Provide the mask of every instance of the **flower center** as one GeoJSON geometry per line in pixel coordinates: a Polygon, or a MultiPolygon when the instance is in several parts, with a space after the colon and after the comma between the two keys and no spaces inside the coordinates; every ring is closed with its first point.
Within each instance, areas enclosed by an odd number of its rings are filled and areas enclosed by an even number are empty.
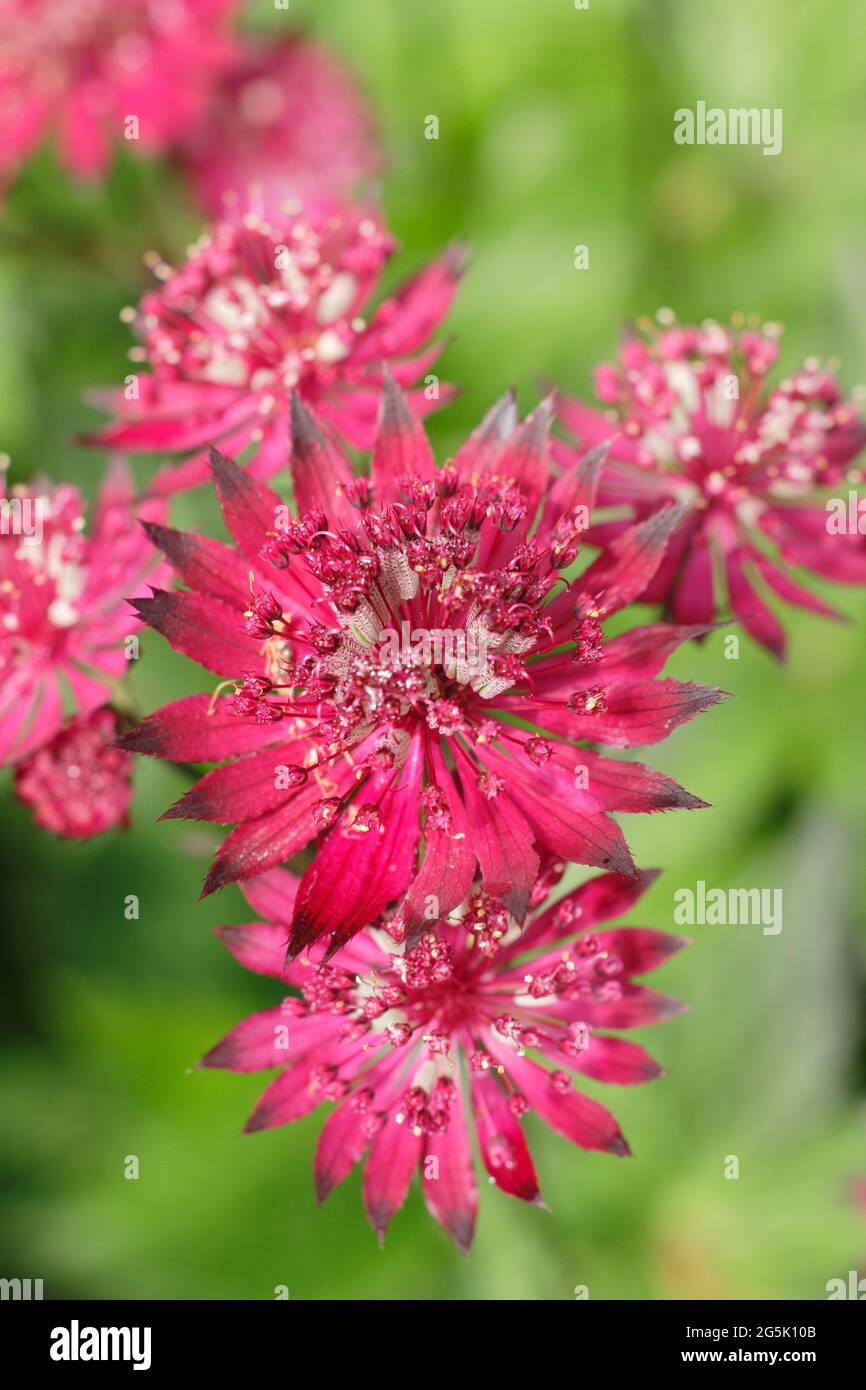
{"type": "Polygon", "coordinates": [[[16,489],[11,497],[0,502],[0,539],[14,548],[14,562],[0,583],[0,628],[20,644],[40,643],[52,646],[81,618],[77,602],[85,586],[87,542],[81,533],[85,525],[80,499],[73,489],[63,489],[62,495],[30,497],[16,489]]]}
{"type": "Polygon", "coordinates": [[[370,218],[355,225],[318,227],[300,215],[276,230],[251,216],[239,227],[222,223],[199,240],[183,266],[174,271],[153,254],[147,261],[164,287],[143,297],[140,310],[124,309],[123,319],[135,323],[143,345],[130,351],[132,360],[149,362],[158,375],[261,392],[259,407],[263,417],[286,405],[286,394],[299,387],[309,399],[333,382],[337,366],[349,355],[366,324],[357,314],[364,279],[378,274],[392,246],[388,238],[370,218]]]}
{"type": "MultiPolygon", "coordinates": [[[[301,1015],[327,1011],[344,1019],[342,1039],[360,1044],[365,1052],[388,1047],[414,1055],[413,1082],[402,1096],[398,1122],[409,1122],[417,1133],[447,1129],[453,1096],[452,1072],[458,1047],[464,1048],[472,1071],[496,1070],[508,1085],[507,1075],[484,1045],[494,1037],[520,1055],[536,1049],[561,1058],[566,1067],[587,1048],[591,1028],[582,1020],[594,1003],[611,1003],[622,995],[623,961],[590,934],[521,968],[507,959],[502,971],[496,958],[521,932],[501,902],[477,891],[461,908],[458,921],[438,923],[410,953],[399,954],[397,921],[385,922],[372,935],[381,948],[381,963],[360,975],[301,957],[298,964],[305,970],[301,999],[286,999],[284,1009],[301,1015]]],[[[373,1134],[384,1118],[362,1074],[353,1081],[331,1066],[319,1070],[310,1082],[324,1099],[341,1100],[355,1085],[351,1104],[370,1116],[373,1134]]],[[[579,910],[567,898],[557,910],[558,924],[565,933],[578,929],[579,910]]],[[[572,1078],[563,1070],[552,1071],[550,1084],[566,1092],[572,1078]]],[[[526,1102],[515,1092],[508,1101],[522,1114],[526,1102]]]]}
{"type": "Polygon", "coordinates": [[[640,324],[649,341],[633,338],[623,347],[620,364],[601,367],[596,378],[597,395],[612,407],[639,466],[667,471],[675,494],[706,506],[735,508],[751,521],[763,495],[798,498],[823,483],[834,453],[858,420],[854,407],[842,398],[836,378],[814,358],[767,393],[764,381],[778,354],[778,326],[738,331],[707,323],[701,328],[668,327],[662,332],[648,322],[640,324]]]}
{"type": "MultiPolygon", "coordinates": [[[[375,735],[366,768],[383,771],[401,766],[413,732],[422,727],[439,736],[483,743],[505,735],[506,726],[490,717],[491,699],[528,681],[527,659],[556,645],[543,603],[559,578],[559,567],[575,558],[579,523],[561,522],[543,547],[511,534],[527,509],[519,492],[501,485],[459,486],[447,468],[435,484],[407,476],[401,483],[405,500],[379,511],[371,507],[371,487],[365,478],[351,485],[360,520],[354,530],[330,531],[325,514],[311,513],[268,536],[260,554],[279,569],[301,561],[311,603],[330,607],[337,626],[294,622],[269,590],[255,590],[246,611],[247,632],[263,641],[266,677],[247,673],[236,689],[235,710],[265,723],[289,718],[318,749],[317,766],[375,735]],[[308,590],[310,574],[320,592],[308,590]]],[[[593,617],[579,619],[573,658],[586,664],[600,657],[601,630],[593,617]]],[[[543,761],[542,739],[528,742],[527,753],[543,761]]],[[[601,691],[587,692],[594,702],[583,713],[599,704],[601,691]]],[[[304,780],[306,769],[296,769],[297,784],[304,780]]]]}

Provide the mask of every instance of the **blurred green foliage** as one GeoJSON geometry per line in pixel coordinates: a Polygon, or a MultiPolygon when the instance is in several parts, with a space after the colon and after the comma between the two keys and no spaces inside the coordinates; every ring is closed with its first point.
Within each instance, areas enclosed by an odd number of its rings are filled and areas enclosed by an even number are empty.
{"type": "MultiPolygon", "coordinates": [[[[744,641],[739,661],[724,660],[722,636],[677,654],[671,673],[723,686],[735,696],[647,755],[716,809],[627,820],[636,860],[666,868],[633,920],[671,929],[674,888],[696,882],[784,888],[784,930],[775,938],[749,927],[696,927],[694,945],[663,971],[659,987],[690,1002],[691,1012],[643,1037],[669,1073],[647,1088],[592,1090],[613,1106],[637,1156],[626,1162],[573,1150],[528,1118],[549,1215],[484,1189],[476,1250],[464,1261],[411,1195],[380,1253],[363,1219],[356,1176],[316,1211],[310,1169],[318,1116],[279,1132],[239,1135],[262,1079],[191,1070],[202,1053],[243,1014],[274,1003],[278,985],[244,974],[212,936],[212,925],[251,916],[234,888],[200,905],[197,892],[216,834],[155,819],[184,787],[176,770],[139,765],[134,830],[77,846],[37,834],[4,785],[2,1086],[3,1274],[44,1278],[48,1296],[270,1298],[277,1283],[302,1299],[569,1299],[585,1283],[592,1298],[823,1298],[825,1281],[863,1263],[866,1227],[849,1202],[849,1181],[866,1167],[864,1008],[864,595],[841,595],[851,626],[790,617],[791,654],[784,670],[744,641]],[[126,894],[141,896],[140,921],[123,920],[126,894]],[[141,1180],[123,1180],[124,1157],[139,1156],[141,1180]],[[740,1180],[724,1179],[726,1155],[739,1156],[740,1180]]],[[[288,15],[263,0],[248,8],[251,26],[307,28],[353,64],[377,112],[389,155],[383,198],[402,247],[393,280],[458,236],[472,251],[442,371],[463,393],[431,426],[442,457],[510,382],[528,409],[545,379],[586,393],[592,364],[612,352],[621,321],[669,303],[684,320],[753,309],[786,325],[784,365],[839,353],[849,387],[866,365],[862,58],[866,10],[845,0],[591,0],[587,11],[566,0],[451,0],[412,6],[401,0],[295,0],[288,15]],[[672,111],[696,102],[783,108],[784,153],[772,160],[754,148],[676,148],[672,111]],[[573,269],[575,245],[590,247],[590,270],[573,269]],[[440,140],[423,139],[428,114],[440,118],[440,140]]],[[[129,337],[117,314],[148,282],[140,257],[151,245],[176,258],[196,230],[196,215],[169,169],[120,158],[105,188],[74,188],[44,150],[15,184],[0,224],[0,441],[18,471],[78,480],[91,495],[104,460],[70,442],[99,418],[82,399],[87,387],[123,379],[129,337]]],[[[201,686],[200,675],[151,635],[134,678],[141,711],[201,686]]],[[[205,528],[214,514],[208,498],[184,499],[181,518],[205,528]]]]}

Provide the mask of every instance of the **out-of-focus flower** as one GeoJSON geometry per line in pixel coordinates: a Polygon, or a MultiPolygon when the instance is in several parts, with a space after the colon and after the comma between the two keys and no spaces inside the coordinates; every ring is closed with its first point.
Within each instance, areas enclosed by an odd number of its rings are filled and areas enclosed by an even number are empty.
{"type": "Polygon", "coordinates": [[[305,40],[294,38],[272,44],[250,44],[219,83],[207,113],[182,146],[181,157],[208,218],[217,219],[255,211],[278,223],[290,200],[300,200],[308,208],[334,210],[351,198],[361,182],[379,169],[379,154],[370,114],[349,74],[325,48],[305,40]]]}
{"type": "Polygon", "coordinates": [[[132,794],[132,756],[111,744],[119,731],[118,717],[111,709],[103,708],[83,718],[74,719],[49,742],[15,766],[14,781],[17,796],[31,811],[38,826],[64,837],[86,838],[98,835],[118,825],[126,826],[132,794]]]}
{"type": "MultiPolygon", "coordinates": [[[[368,318],[363,316],[394,243],[375,218],[361,210],[330,215],[315,211],[283,215],[275,224],[248,214],[241,224],[221,223],[199,240],[178,270],[152,262],[161,287],[143,296],[139,309],[127,313],[142,343],[129,355],[152,370],[134,376],[122,391],[102,394],[101,400],[121,418],[89,442],[124,449],[189,453],[184,462],[164,469],[152,487],[169,493],[207,480],[207,445],[215,444],[235,455],[251,449],[250,473],[268,478],[287,464],[291,448],[291,403],[297,397],[314,406],[354,447],[367,448],[372,442],[384,363],[403,387],[413,386],[434,362],[441,348],[425,346],[448,312],[456,290],[462,255],[453,247],[382,302],[368,318]]],[[[411,393],[413,408],[422,415],[445,401],[450,392],[433,377],[428,388],[411,393]]]]}
{"type": "MultiPolygon", "coordinates": [[[[97,501],[89,537],[85,532],[84,502],[72,485],[16,487],[0,506],[0,766],[22,761],[58,736],[70,707],[82,719],[106,704],[114,685],[127,670],[130,651],[125,639],[135,635],[141,624],[126,599],[142,594],[157,557],[137,518],[131,477],[122,463],[111,464],[97,501]]],[[[154,500],[138,510],[138,514],[152,518],[162,514],[163,506],[154,500]]]]}
{"type": "MultiPolygon", "coordinates": [[[[680,326],[663,310],[659,326],[643,320],[640,335],[626,338],[617,363],[602,363],[595,372],[595,393],[608,409],[603,413],[565,396],[558,403],[559,417],[577,439],[581,449],[610,440],[610,449],[599,492],[599,504],[618,508],[618,518],[596,528],[589,538],[605,544],[633,522],[669,502],[683,503],[682,517],[663,561],[644,592],[643,601],[664,604],[676,622],[706,624],[719,612],[731,611],[758,642],[781,657],[785,640],[783,628],[766,600],[769,596],[822,615],[838,616],[825,602],[794,580],[785,563],[843,583],[866,583],[866,538],[854,528],[835,534],[820,490],[863,482],[863,469],[852,462],[866,441],[866,430],[854,403],[844,398],[834,374],[814,359],[772,388],[766,382],[780,350],[776,325],[745,326],[739,318],[731,325],[680,326]]],[[[565,463],[577,456],[560,443],[555,456],[565,463]]]]}
{"type": "Polygon", "coordinates": [[[155,526],[149,532],[190,589],[138,601],[139,614],[178,649],[234,686],[234,695],[194,695],[162,708],[123,739],[127,749],[179,760],[216,760],[247,754],[209,773],[165,815],[237,824],[218,853],[205,892],[280,864],[319,836],[317,855],[301,883],[290,941],[294,954],[326,935],[333,951],[396,901],[410,944],[422,930],[431,901],[442,916],[464,900],[479,868],[485,892],[503,900],[517,919],[524,915],[542,852],[628,874],[634,865],[612,811],[642,812],[704,805],[669,779],[637,764],[604,759],[580,744],[585,740],[621,748],[655,742],[721,697],[718,690],[656,677],[670,652],[699,629],[660,624],[604,639],[601,622],[645,588],[680,514],[673,508],[624,534],[613,548],[573,582],[566,580],[593,504],[598,457],[553,482],[548,467],[549,402],[518,427],[513,398],[503,398],[444,470],[437,470],[424,430],[391,382],[387,383],[370,477],[358,476],[299,401],[295,400],[293,472],[296,517],[268,487],[214,452],[213,471],[225,519],[238,547],[155,526]]]}
{"type": "Polygon", "coordinates": [[[240,0],[58,0],[4,0],[0,21],[0,180],[11,177],[49,130],[57,132],[63,165],[80,178],[104,174],[113,147],[121,141],[149,153],[163,150],[203,116],[216,75],[230,62],[237,48],[228,33],[228,23],[240,0]]]}
{"type": "Polygon", "coordinates": [[[490,1180],[506,1194],[541,1205],[539,1185],[521,1121],[527,1112],[578,1146],[623,1155],[630,1151],[613,1115],[575,1086],[575,1075],[624,1086],[652,1080],[662,1071],[643,1047],[609,1033],[667,1019],[679,1012],[680,1004],[632,980],[664,963],[688,939],[641,928],[596,928],[630,909],[655,875],[601,875],[551,905],[547,895],[564,867],[553,863],[535,888],[530,922],[522,931],[503,903],[475,888],[448,920],[431,921],[416,948],[403,955],[385,922],[360,934],[328,965],[314,951],[285,964],[296,879],[278,869],[244,884],[244,893],[265,922],[218,929],[223,942],[246,968],[284,981],[301,993],[240,1023],[204,1058],[203,1065],[241,1072],[280,1067],[249,1119],[248,1132],[281,1125],[307,1115],[326,1101],[334,1104],[319,1138],[314,1171],[318,1196],[322,1201],[366,1154],[363,1193],[368,1217],[379,1238],[406,1197],[413,1173],[418,1169],[428,1210],[464,1252],[472,1244],[478,1203],[471,1130],[490,1180]]]}

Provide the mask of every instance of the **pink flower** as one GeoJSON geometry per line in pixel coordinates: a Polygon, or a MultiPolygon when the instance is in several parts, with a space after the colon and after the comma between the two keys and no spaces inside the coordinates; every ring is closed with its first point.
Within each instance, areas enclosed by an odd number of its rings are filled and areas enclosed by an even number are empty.
{"type": "MultiPolygon", "coordinates": [[[[402,386],[413,385],[438,357],[439,346],[423,347],[450,307],[458,280],[460,255],[454,248],[403,285],[367,318],[361,317],[394,244],[376,220],[361,211],[335,216],[314,212],[286,215],[275,226],[248,215],[240,226],[224,222],[201,238],[180,270],[154,265],[162,287],[143,297],[138,313],[129,311],[142,343],[130,356],[151,366],[152,374],[132,377],[133,386],[110,396],[110,405],[122,419],[89,442],[130,450],[185,452],[191,457],[157,475],[153,488],[166,493],[207,481],[207,444],[235,453],[251,450],[250,472],[268,478],[287,464],[291,448],[291,402],[298,397],[311,404],[353,445],[362,449],[371,443],[385,362],[402,386]]],[[[440,393],[436,378],[431,390],[412,393],[413,407],[421,414],[436,407],[440,393]]]]}
{"type": "Polygon", "coordinates": [[[119,720],[112,710],[103,708],[83,718],[74,719],[49,742],[16,765],[14,781],[17,797],[30,808],[37,826],[65,837],[88,839],[120,824],[126,827],[132,794],[132,756],[111,744],[119,732],[119,720]]]}
{"type": "Polygon", "coordinates": [[[673,508],[628,532],[577,580],[566,581],[593,501],[599,459],[593,458],[554,483],[548,469],[549,402],[517,428],[513,399],[502,400],[444,470],[436,469],[424,429],[389,381],[369,478],[358,475],[296,398],[292,471],[298,518],[268,488],[215,452],[212,465],[224,516],[238,548],[156,526],[149,530],[189,589],[138,601],[138,612],[173,645],[233,686],[235,694],[194,695],[164,707],[123,739],[128,749],[180,760],[237,759],[209,773],[165,815],[235,824],[207,877],[205,893],[276,866],[319,837],[317,856],[301,881],[290,940],[294,955],[325,935],[331,952],[397,901],[410,945],[422,931],[432,903],[439,917],[464,901],[479,868],[484,891],[503,900],[517,920],[524,916],[543,853],[624,873],[633,872],[631,856],[610,811],[648,811],[704,805],[673,782],[643,766],[605,759],[581,745],[585,740],[621,748],[655,742],[721,696],[716,690],[655,677],[672,649],[698,629],[656,624],[605,640],[600,621],[630,601],[654,572],[679,513],[673,508]]]}
{"type": "Polygon", "coordinates": [[[300,1119],[326,1101],[334,1102],[319,1139],[314,1170],[318,1197],[321,1202],[367,1153],[362,1192],[368,1216],[379,1239],[405,1200],[413,1173],[418,1169],[428,1210],[465,1253],[473,1239],[478,1201],[471,1135],[473,1127],[484,1167],[493,1183],[506,1194],[543,1206],[522,1119],[527,1112],[580,1147],[628,1156],[629,1148],[610,1111],[575,1087],[575,1075],[623,1086],[659,1077],[661,1070],[644,1048],[608,1032],[666,1020],[680,1011],[680,1004],[631,979],[661,965],[688,940],[642,928],[595,928],[630,909],[656,875],[601,875],[551,905],[546,896],[564,867],[557,863],[535,889],[531,921],[522,932],[502,902],[483,894],[477,886],[450,919],[431,922],[416,948],[402,955],[387,927],[362,932],[329,964],[306,952],[288,967],[285,954],[296,879],[277,869],[244,885],[246,896],[266,922],[218,929],[223,942],[246,968],[282,980],[300,992],[238,1024],[203,1060],[202,1065],[241,1072],[280,1067],[246,1124],[249,1132],[300,1119]]]}
{"type": "MultiPolygon", "coordinates": [[[[620,517],[596,529],[592,537],[603,545],[637,519],[672,500],[683,504],[683,516],[662,563],[642,597],[648,603],[664,603],[677,622],[707,624],[719,612],[729,608],[756,640],[780,657],[784,649],[784,630],[766,601],[767,595],[823,615],[836,616],[833,609],[794,580],[784,562],[844,583],[866,583],[866,539],[858,534],[832,535],[820,490],[863,481],[863,472],[851,462],[866,442],[866,432],[854,405],[843,398],[836,378],[814,359],[773,388],[766,381],[778,355],[778,329],[706,324],[700,327],[679,326],[667,314],[661,327],[642,321],[642,337],[628,337],[615,364],[603,363],[595,373],[596,396],[609,408],[603,415],[574,400],[560,399],[558,416],[584,447],[610,440],[610,452],[599,495],[600,504],[617,508],[620,517]],[[714,587],[714,559],[723,575],[720,592],[714,587]]],[[[576,456],[560,444],[556,455],[564,462],[576,456]]]]}
{"type": "Polygon", "coordinates": [[[293,37],[274,44],[249,45],[220,82],[208,112],[183,145],[182,158],[208,217],[215,219],[254,210],[278,223],[288,200],[300,200],[308,207],[332,209],[351,198],[361,180],[377,171],[379,160],[371,116],[347,72],[328,51],[315,44],[293,37]]]}
{"type": "MultiPolygon", "coordinates": [[[[126,598],[142,592],[144,576],[153,569],[155,553],[135,516],[131,478],[120,463],[111,465],[96,505],[90,536],[85,535],[84,503],[76,488],[63,484],[37,493],[17,486],[0,504],[0,764],[20,762],[57,737],[64,723],[64,697],[70,698],[78,717],[89,716],[110,698],[112,688],[128,669],[126,638],[136,633],[140,625],[126,598]]],[[[152,501],[142,512],[154,517],[162,508],[152,501]]]]}
{"type": "Polygon", "coordinates": [[[0,22],[0,179],[12,176],[50,129],[58,133],[62,164],[80,179],[104,174],[114,146],[122,140],[132,148],[156,153],[184,133],[204,112],[213,80],[231,59],[235,48],[227,33],[227,17],[238,8],[238,0],[53,0],[4,0],[4,13],[0,22]]]}

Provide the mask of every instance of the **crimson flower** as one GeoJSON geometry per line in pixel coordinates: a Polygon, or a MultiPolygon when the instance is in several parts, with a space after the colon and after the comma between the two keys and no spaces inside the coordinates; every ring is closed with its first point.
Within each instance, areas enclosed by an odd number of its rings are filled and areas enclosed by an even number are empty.
{"type": "MultiPolygon", "coordinates": [[[[597,528],[592,537],[604,545],[634,521],[670,501],[684,504],[681,519],[664,559],[642,596],[647,603],[663,603],[677,622],[705,624],[729,608],[758,642],[780,657],[786,644],[783,628],[766,599],[768,595],[819,614],[837,616],[833,609],[792,577],[786,565],[799,566],[827,579],[854,584],[866,583],[866,540],[856,530],[834,535],[820,490],[863,480],[863,471],[851,463],[866,441],[866,431],[853,403],[843,398],[836,376],[814,359],[771,388],[766,381],[779,353],[777,325],[744,326],[741,317],[730,328],[709,322],[700,327],[680,326],[663,310],[661,326],[640,322],[641,335],[626,338],[618,363],[600,364],[595,373],[596,395],[609,409],[603,414],[574,399],[560,398],[558,415],[583,448],[611,441],[598,503],[617,509],[618,517],[597,528]]],[[[560,444],[556,456],[565,463],[576,454],[560,444]]]]}
{"type": "Polygon", "coordinates": [[[90,838],[118,825],[126,826],[132,794],[132,755],[112,745],[119,731],[119,719],[112,709],[104,707],[85,717],[74,719],[51,740],[16,765],[14,779],[16,795],[31,811],[37,826],[68,838],[90,838]]]}
{"type": "Polygon", "coordinates": [[[50,128],[58,134],[62,164],[80,179],[104,174],[114,146],[122,140],[132,149],[158,152],[185,133],[203,115],[215,77],[234,55],[234,44],[227,34],[228,19],[240,0],[102,0],[4,0],[0,29],[0,178],[12,176],[50,128]]]}
{"type": "MultiPolygon", "coordinates": [[[[176,271],[153,261],[160,288],[143,296],[139,310],[125,311],[142,341],[129,355],[151,367],[151,374],[133,375],[122,390],[100,397],[121,418],[89,442],[124,449],[189,453],[183,463],[165,468],[152,485],[156,492],[171,492],[207,481],[207,444],[235,454],[251,450],[250,472],[266,478],[286,466],[291,448],[291,402],[298,396],[315,407],[351,445],[364,449],[371,445],[385,363],[402,386],[413,386],[438,357],[439,346],[424,346],[452,305],[462,257],[454,247],[417,274],[366,317],[362,317],[394,243],[378,222],[363,210],[334,214],[312,210],[283,214],[274,224],[249,213],[240,224],[222,222],[202,237],[176,271]]],[[[423,390],[412,392],[412,408],[423,415],[451,394],[434,376],[423,390]]]]}
{"type": "Polygon", "coordinates": [[[528,1112],[580,1147],[628,1156],[630,1150],[611,1112],[575,1087],[575,1075],[624,1086],[659,1077],[661,1070],[644,1048],[606,1031],[643,1026],[675,1016],[681,1005],[631,979],[660,966],[688,939],[641,928],[595,928],[630,909],[656,874],[598,876],[552,904],[548,893],[565,866],[551,864],[536,887],[529,924],[521,930],[503,903],[475,887],[449,920],[432,922],[415,948],[404,955],[387,922],[360,934],[329,964],[306,952],[287,967],[286,947],[297,880],[281,869],[245,883],[244,893],[265,922],[217,929],[226,946],[247,969],[282,980],[301,993],[241,1022],[203,1060],[202,1065],[244,1072],[280,1067],[246,1124],[247,1132],[283,1125],[333,1102],[319,1139],[314,1169],[318,1199],[323,1200],[367,1153],[362,1194],[369,1219],[379,1238],[406,1198],[413,1173],[418,1169],[428,1210],[465,1253],[473,1239],[478,1201],[471,1137],[474,1128],[483,1165],[493,1183],[506,1194],[543,1206],[521,1119],[528,1112]]]}
{"type": "Polygon", "coordinates": [[[160,515],[163,507],[156,500],[134,510],[132,479],[123,465],[116,461],[109,469],[98,497],[89,536],[85,534],[84,504],[78,490],[66,483],[43,491],[17,486],[0,504],[0,766],[23,761],[56,737],[62,729],[66,699],[79,717],[85,718],[107,703],[119,678],[127,671],[132,650],[126,642],[141,626],[126,597],[144,593],[144,580],[157,558],[136,517],[160,515]]]}
{"type": "Polygon", "coordinates": [[[208,217],[216,219],[256,209],[278,224],[288,199],[300,200],[305,206],[332,209],[350,199],[360,181],[377,171],[379,159],[372,118],[348,73],[325,48],[294,36],[279,43],[249,44],[218,84],[206,116],[183,143],[180,157],[208,217]]]}
{"type": "Polygon", "coordinates": [[[224,517],[238,547],[157,526],[147,528],[189,589],[137,601],[137,610],[178,649],[232,685],[235,692],[188,696],[158,711],[122,740],[127,749],[179,760],[237,759],[210,772],[165,815],[237,824],[219,850],[204,892],[273,868],[319,837],[318,853],[301,880],[289,947],[294,955],[324,935],[333,951],[396,902],[411,945],[431,911],[441,917],[464,900],[479,869],[483,889],[523,917],[543,853],[628,874],[634,865],[612,811],[642,812],[704,805],[669,779],[641,765],[604,759],[582,741],[622,748],[655,742],[720,697],[720,691],[655,677],[673,648],[700,629],[664,625],[634,628],[605,641],[600,622],[646,587],[680,514],[673,508],[631,530],[576,580],[567,580],[594,497],[598,457],[553,482],[548,465],[549,402],[517,428],[513,399],[501,400],[445,469],[437,470],[424,430],[393,383],[386,386],[370,477],[357,476],[312,415],[296,399],[292,469],[297,518],[269,488],[215,452],[212,465],[224,517]]]}

